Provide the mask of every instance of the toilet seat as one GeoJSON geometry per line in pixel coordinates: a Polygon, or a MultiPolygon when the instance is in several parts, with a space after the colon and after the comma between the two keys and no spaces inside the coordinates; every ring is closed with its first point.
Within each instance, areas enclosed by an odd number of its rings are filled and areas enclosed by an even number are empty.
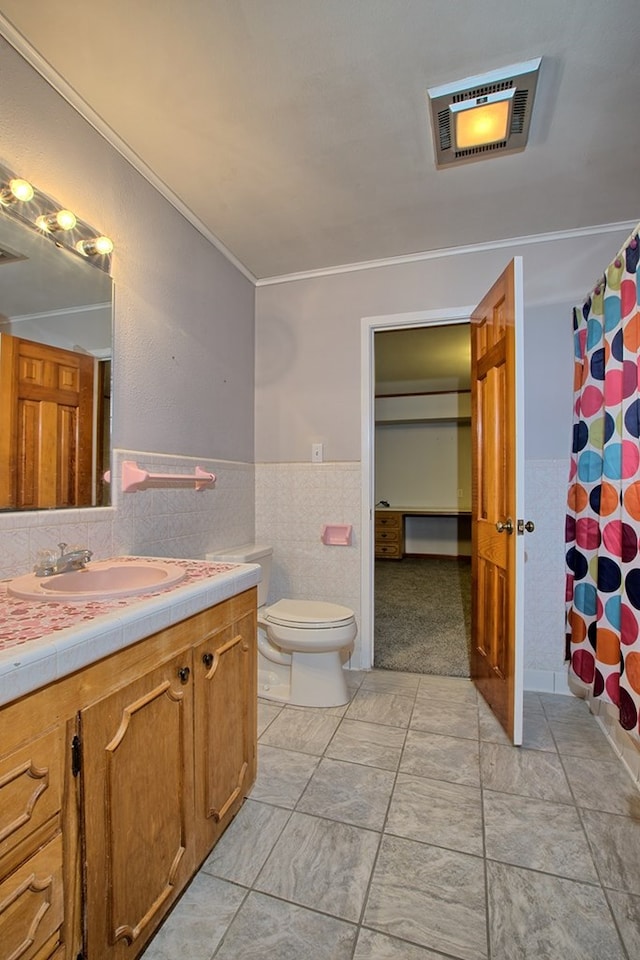
{"type": "Polygon", "coordinates": [[[303,630],[339,629],[351,624],[355,620],[353,611],[341,605],[320,601],[281,599],[274,604],[264,609],[263,617],[268,623],[284,627],[291,627],[303,630]]]}

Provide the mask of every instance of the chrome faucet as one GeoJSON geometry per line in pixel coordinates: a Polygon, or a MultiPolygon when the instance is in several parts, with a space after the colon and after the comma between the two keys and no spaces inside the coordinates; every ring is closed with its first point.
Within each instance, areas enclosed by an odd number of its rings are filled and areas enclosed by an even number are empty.
{"type": "Polygon", "coordinates": [[[73,548],[67,552],[68,543],[58,543],[59,553],[57,557],[53,551],[41,551],[38,560],[33,569],[36,577],[46,577],[70,571],[83,569],[92,557],[92,551],[84,548],[73,548]]]}

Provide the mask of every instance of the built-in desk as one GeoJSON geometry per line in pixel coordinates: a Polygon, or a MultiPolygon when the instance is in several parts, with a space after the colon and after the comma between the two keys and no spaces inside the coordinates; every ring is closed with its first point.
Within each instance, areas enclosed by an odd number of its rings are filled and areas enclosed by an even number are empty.
{"type": "Polygon", "coordinates": [[[454,507],[427,507],[405,506],[392,506],[375,509],[375,557],[400,560],[405,554],[406,532],[406,519],[410,517],[421,517],[463,519],[471,518],[471,510],[454,507]]]}

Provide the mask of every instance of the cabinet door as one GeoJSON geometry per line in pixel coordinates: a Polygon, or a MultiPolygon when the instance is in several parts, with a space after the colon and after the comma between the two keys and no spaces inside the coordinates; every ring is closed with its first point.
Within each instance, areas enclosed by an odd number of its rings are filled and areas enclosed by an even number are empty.
{"type": "Polygon", "coordinates": [[[135,956],[139,953],[191,875],[194,867],[192,709],[191,651],[186,651],[82,711],[80,717],[83,761],[83,819],[85,850],[86,920],[87,956],[118,959],[135,956]]]}
{"type": "Polygon", "coordinates": [[[61,932],[63,917],[62,838],[59,834],[0,883],[0,940],[2,956],[15,960],[43,960],[52,956],[60,948],[59,956],[63,956],[61,945],[61,932]]]}
{"type": "Polygon", "coordinates": [[[61,834],[61,814],[64,774],[64,727],[60,726],[33,740],[10,755],[0,759],[0,954],[15,960],[40,960],[64,954],[63,940],[64,898],[63,850],[61,834]]]}
{"type": "Polygon", "coordinates": [[[256,767],[257,707],[256,616],[253,610],[232,624],[210,634],[195,649],[194,671],[196,675],[195,706],[196,818],[198,841],[198,859],[204,858],[237,811],[255,779],[256,767]]]}
{"type": "Polygon", "coordinates": [[[0,759],[0,879],[34,851],[55,832],[59,831],[64,777],[64,746],[63,741],[64,727],[60,726],[35,739],[9,756],[0,759]]]}

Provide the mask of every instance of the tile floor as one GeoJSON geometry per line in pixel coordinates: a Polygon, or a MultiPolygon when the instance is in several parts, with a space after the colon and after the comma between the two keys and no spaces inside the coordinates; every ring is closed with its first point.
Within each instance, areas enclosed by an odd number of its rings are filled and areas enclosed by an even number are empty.
{"type": "Polygon", "coordinates": [[[375,671],[352,676],[352,703],[339,709],[301,709],[260,701],[259,776],[248,800],[146,951],[145,960],[439,960],[623,960],[640,957],[640,794],[582,700],[543,694],[525,694],[525,747],[513,749],[470,681],[375,671]]]}

